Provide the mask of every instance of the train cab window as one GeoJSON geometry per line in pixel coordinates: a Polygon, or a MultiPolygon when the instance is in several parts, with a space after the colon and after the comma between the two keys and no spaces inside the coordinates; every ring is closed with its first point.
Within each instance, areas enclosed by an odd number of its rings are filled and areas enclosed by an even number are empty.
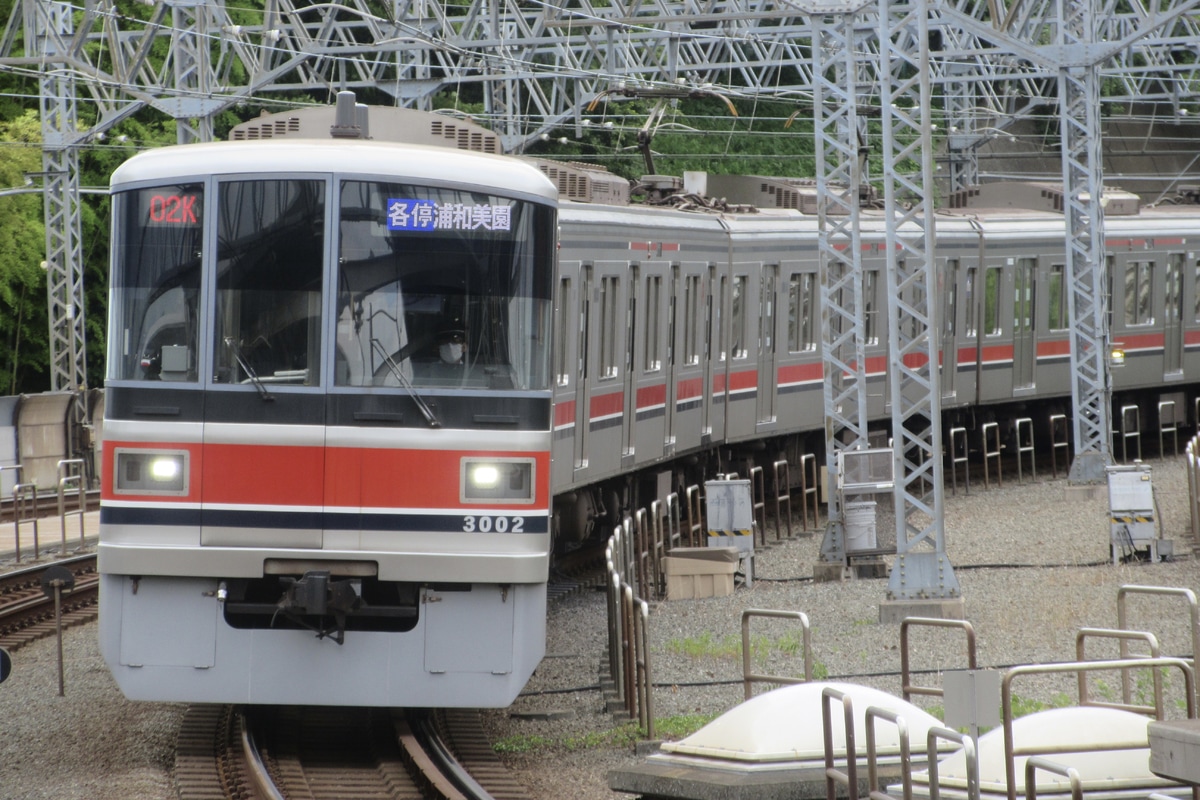
{"type": "Polygon", "coordinates": [[[333,363],[336,386],[548,390],[551,380],[550,343],[552,319],[550,270],[553,262],[553,210],[513,199],[444,188],[347,179],[340,185],[337,217],[336,338],[333,363]]]}
{"type": "Polygon", "coordinates": [[[204,195],[200,183],[151,188],[119,193],[114,198],[114,260],[111,274],[113,335],[109,337],[108,379],[113,380],[191,382],[198,380],[199,312],[204,195]]]}
{"type": "Polygon", "coordinates": [[[1153,262],[1145,261],[1133,261],[1126,265],[1124,277],[1124,289],[1125,325],[1150,325],[1154,321],[1151,307],[1153,262]]]}
{"type": "Polygon", "coordinates": [[[788,280],[788,336],[787,345],[789,353],[802,353],[816,348],[816,343],[813,338],[814,322],[813,316],[816,312],[816,276],[810,272],[796,272],[788,280]]]}
{"type": "Polygon", "coordinates": [[[1065,277],[1065,264],[1052,264],[1049,272],[1048,325],[1050,330],[1064,330],[1069,328],[1068,301],[1068,289],[1065,277]]]}
{"type": "Polygon", "coordinates": [[[984,320],[983,335],[988,336],[994,336],[1001,333],[1001,295],[1000,288],[1002,273],[1000,267],[990,267],[985,270],[984,303],[984,320]]]}
{"type": "Polygon", "coordinates": [[[730,350],[732,359],[740,359],[748,357],[747,340],[747,276],[738,274],[733,280],[730,317],[732,338],[730,350]]]}
{"type": "Polygon", "coordinates": [[[253,180],[225,182],[219,186],[217,229],[216,319],[214,349],[214,382],[231,384],[264,383],[314,386],[319,384],[321,293],[324,257],[325,183],[319,180],[253,180]]]}

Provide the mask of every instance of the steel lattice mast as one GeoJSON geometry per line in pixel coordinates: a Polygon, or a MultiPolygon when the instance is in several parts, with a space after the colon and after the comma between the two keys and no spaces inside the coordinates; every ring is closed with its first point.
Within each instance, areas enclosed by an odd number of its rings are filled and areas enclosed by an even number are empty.
{"type": "Polygon", "coordinates": [[[880,609],[881,621],[899,621],[916,607],[928,607],[925,616],[962,618],[962,596],[946,551],[943,518],[943,466],[937,332],[933,310],[940,295],[936,281],[932,121],[928,8],[923,0],[907,4],[879,0],[880,74],[891,78],[881,81],[884,151],[883,177],[887,238],[887,283],[889,346],[889,380],[894,460],[897,556],[888,583],[887,602],[880,609]],[[915,175],[904,167],[909,161],[920,165],[915,175]]]}

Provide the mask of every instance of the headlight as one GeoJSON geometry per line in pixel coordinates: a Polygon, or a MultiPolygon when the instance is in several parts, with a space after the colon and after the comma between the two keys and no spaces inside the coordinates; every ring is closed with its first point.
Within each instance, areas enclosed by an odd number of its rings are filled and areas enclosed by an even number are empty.
{"type": "Polygon", "coordinates": [[[494,501],[531,503],[535,500],[534,483],[535,469],[533,459],[500,459],[468,458],[461,461],[461,498],[463,502],[481,502],[494,501]]]}
{"type": "Polygon", "coordinates": [[[156,451],[118,448],[116,452],[116,470],[114,490],[118,494],[153,494],[186,495],[188,490],[188,451],[156,451]]]}

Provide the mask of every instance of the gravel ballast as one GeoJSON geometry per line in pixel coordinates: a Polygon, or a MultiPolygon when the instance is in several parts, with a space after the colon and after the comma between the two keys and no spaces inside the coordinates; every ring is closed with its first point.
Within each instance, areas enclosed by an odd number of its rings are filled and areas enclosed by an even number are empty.
{"type": "MultiPolygon", "coordinates": [[[[1088,497],[1067,489],[1065,479],[1027,481],[945,497],[946,550],[962,591],[966,616],[975,630],[980,667],[1074,660],[1077,628],[1117,626],[1117,589],[1129,584],[1197,589],[1200,569],[1190,555],[1187,475],[1181,457],[1150,463],[1164,537],[1174,540],[1176,561],[1112,566],[1108,546],[1108,498],[1102,486],[1088,497]]],[[[52,637],[15,652],[13,673],[0,687],[0,798],[174,798],[174,744],[184,705],[129,702],[119,693],[99,655],[94,625],[66,632],[66,697],[58,697],[57,648],[52,637]]],[[[813,658],[821,675],[864,683],[899,695],[899,626],[879,623],[879,606],[886,598],[887,578],[812,583],[820,533],[771,547],[757,556],[755,584],[728,597],[652,603],[649,622],[656,719],[719,714],[742,701],[740,638],[741,611],[750,608],[802,610],[811,621],[813,658]]],[[[536,798],[614,798],[607,784],[607,771],[641,761],[618,719],[606,711],[597,676],[606,642],[604,595],[587,591],[554,604],[548,626],[547,657],[512,708],[485,712],[484,721],[502,757],[536,798]]],[[[1130,626],[1154,631],[1166,656],[1190,654],[1186,606],[1181,601],[1131,599],[1130,626]]],[[[918,684],[937,684],[936,670],[963,668],[967,661],[962,633],[920,628],[909,635],[918,684]]],[[[764,619],[754,623],[756,671],[799,675],[803,653],[782,644],[795,639],[795,624],[764,619]]],[[[1016,694],[1041,703],[1075,691],[1061,680],[1031,678],[1013,686],[1016,694]]],[[[1106,657],[1116,646],[1089,642],[1089,656],[1106,657]]],[[[880,539],[891,524],[881,504],[880,539]]]]}

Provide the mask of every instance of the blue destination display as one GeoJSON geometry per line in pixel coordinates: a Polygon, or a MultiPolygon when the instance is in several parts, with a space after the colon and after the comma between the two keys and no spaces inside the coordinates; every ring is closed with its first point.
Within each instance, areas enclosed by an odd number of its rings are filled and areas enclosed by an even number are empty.
{"type": "Polygon", "coordinates": [[[511,228],[510,206],[490,204],[438,203],[434,201],[402,198],[389,198],[387,202],[387,225],[389,230],[426,232],[442,230],[484,230],[507,231],[511,228]]]}

